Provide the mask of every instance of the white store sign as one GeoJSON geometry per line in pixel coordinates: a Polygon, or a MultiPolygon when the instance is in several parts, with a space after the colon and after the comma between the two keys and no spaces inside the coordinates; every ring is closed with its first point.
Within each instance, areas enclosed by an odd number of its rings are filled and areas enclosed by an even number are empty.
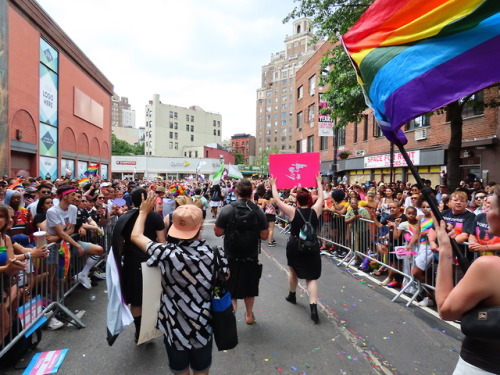
{"type": "MultiPolygon", "coordinates": [[[[364,168],[390,168],[390,154],[382,154],[384,155],[369,156],[364,158],[364,168]]],[[[394,158],[393,167],[402,167],[407,166],[407,164],[401,153],[394,153],[394,158]]],[[[407,151],[410,159],[414,165],[420,165],[420,150],[414,151],[407,151]]]]}

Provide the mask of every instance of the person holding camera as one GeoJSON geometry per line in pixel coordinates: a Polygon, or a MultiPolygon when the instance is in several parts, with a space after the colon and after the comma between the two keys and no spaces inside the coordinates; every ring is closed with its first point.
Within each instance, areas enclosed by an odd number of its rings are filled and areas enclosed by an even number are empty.
{"type": "MultiPolygon", "coordinates": [[[[491,307],[500,306],[500,289],[498,285],[500,281],[500,258],[492,255],[482,256],[475,260],[460,281],[454,286],[454,258],[450,241],[450,235],[447,230],[445,221],[441,221],[436,229],[437,233],[439,258],[436,286],[436,300],[439,314],[442,319],[451,321],[456,320],[461,320],[466,313],[475,307],[491,307]]],[[[488,341],[466,336],[462,342],[459,361],[452,375],[471,375],[500,374],[500,341],[488,341]]],[[[487,214],[487,220],[491,235],[500,236],[500,185],[494,187],[490,208],[487,214]]]]}

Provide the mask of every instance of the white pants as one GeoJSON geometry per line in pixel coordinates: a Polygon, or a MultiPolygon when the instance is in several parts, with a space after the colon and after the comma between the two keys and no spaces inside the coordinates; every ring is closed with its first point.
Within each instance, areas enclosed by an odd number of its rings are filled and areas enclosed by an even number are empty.
{"type": "Polygon", "coordinates": [[[452,375],[495,375],[494,373],[483,370],[466,362],[460,356],[459,359],[455,369],[452,375]]]}

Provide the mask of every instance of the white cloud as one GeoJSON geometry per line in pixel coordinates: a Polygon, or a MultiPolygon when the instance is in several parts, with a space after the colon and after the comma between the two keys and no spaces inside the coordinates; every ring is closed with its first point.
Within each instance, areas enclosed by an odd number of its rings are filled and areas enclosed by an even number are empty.
{"type": "Polygon", "coordinates": [[[182,106],[198,105],[205,110],[222,114],[224,140],[235,133],[244,132],[255,134],[255,110],[256,90],[260,85],[261,66],[269,62],[271,54],[284,49],[284,37],[292,31],[291,25],[283,25],[282,20],[294,6],[290,0],[183,0],[145,0],[141,2],[126,0],[118,1],[104,0],[37,0],[47,12],[114,85],[116,94],[129,97],[129,102],[136,111],[137,124],[142,126],[144,119],[144,106],[158,93],[162,102],[182,106]]]}

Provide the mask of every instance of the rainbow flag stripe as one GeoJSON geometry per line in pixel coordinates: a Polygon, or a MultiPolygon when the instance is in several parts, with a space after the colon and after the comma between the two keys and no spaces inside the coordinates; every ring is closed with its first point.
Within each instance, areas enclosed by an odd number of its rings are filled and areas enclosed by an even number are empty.
{"type": "Polygon", "coordinates": [[[97,174],[99,166],[99,164],[95,164],[97,165],[90,165],[86,172],[84,174],[88,176],[90,175],[95,176],[97,174]]]}
{"type": "Polygon", "coordinates": [[[78,184],[81,185],[82,185],[86,184],[90,182],[90,179],[87,177],[85,177],[83,178],[79,180],[78,179],[78,184]]]}
{"type": "Polygon", "coordinates": [[[500,60],[500,0],[376,0],[341,40],[354,65],[368,105],[372,108],[384,134],[390,141],[404,144],[408,141],[400,128],[411,119],[439,108],[500,81],[500,70],[497,65],[500,60]]]}

